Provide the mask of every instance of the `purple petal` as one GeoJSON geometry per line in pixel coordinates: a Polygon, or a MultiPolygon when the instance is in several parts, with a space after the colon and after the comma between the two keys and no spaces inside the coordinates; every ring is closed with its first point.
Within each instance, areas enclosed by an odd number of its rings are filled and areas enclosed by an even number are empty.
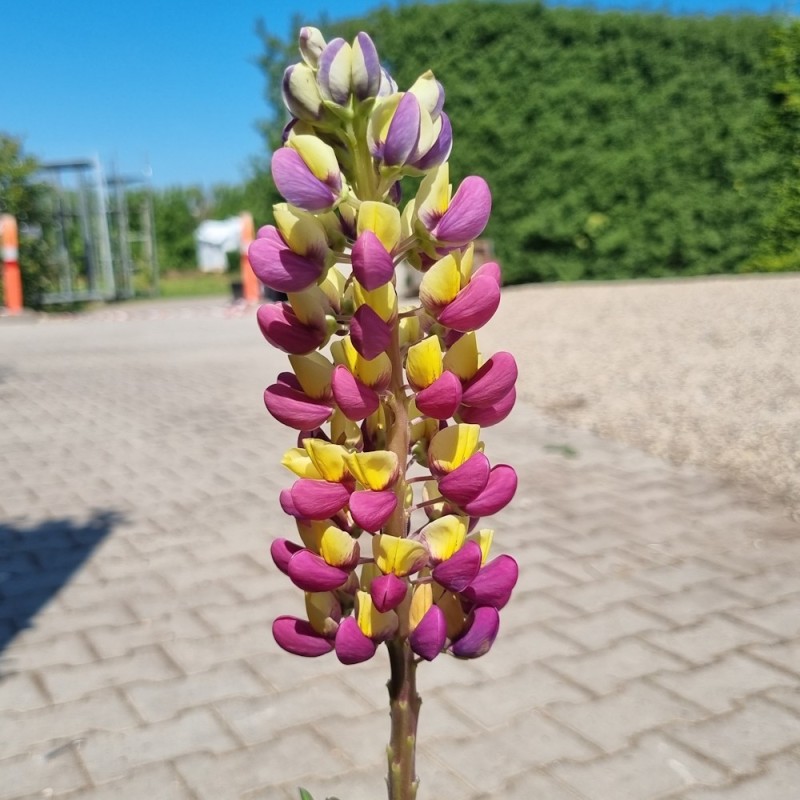
{"type": "Polygon", "coordinates": [[[419,159],[413,165],[416,169],[423,170],[428,170],[440,165],[446,161],[450,154],[453,140],[451,124],[447,115],[441,113],[442,127],[438,137],[429,150],[419,159]]]}
{"type": "Polygon", "coordinates": [[[477,576],[462,592],[463,597],[479,605],[491,606],[501,610],[508,602],[519,575],[519,568],[515,559],[507,555],[500,555],[482,568],[477,576]]]}
{"type": "Polygon", "coordinates": [[[306,549],[301,549],[290,558],[288,565],[288,575],[294,584],[305,591],[316,592],[334,590],[344,585],[350,575],[348,571],[328,564],[319,556],[306,549]]]}
{"type": "Polygon", "coordinates": [[[512,467],[501,463],[492,469],[485,489],[477,498],[462,507],[472,517],[489,516],[496,513],[507,505],[513,497],[517,488],[517,475],[512,467]]]}
{"type": "Polygon", "coordinates": [[[453,301],[445,307],[438,316],[438,320],[442,325],[463,332],[473,331],[481,327],[491,319],[500,304],[500,288],[490,275],[482,275],[472,279],[466,287],[462,289],[453,301]]]}
{"type": "Polygon", "coordinates": [[[292,485],[291,490],[292,500],[297,510],[304,518],[312,520],[325,520],[338,512],[349,502],[350,492],[346,485],[320,480],[301,478],[292,485]]]}
{"type": "Polygon", "coordinates": [[[343,365],[338,365],[333,372],[331,384],[333,395],[336,403],[347,418],[353,421],[360,421],[376,411],[380,402],[378,394],[371,388],[362,383],[343,365]]]}
{"type": "Polygon", "coordinates": [[[469,176],[462,182],[444,214],[432,228],[431,233],[438,241],[458,246],[467,244],[481,234],[487,224],[491,211],[491,193],[485,180],[478,176],[469,176]]]}
{"type": "Polygon", "coordinates": [[[279,616],[274,621],[272,627],[273,635],[278,645],[283,649],[293,654],[306,657],[317,657],[330,652],[334,649],[334,643],[317,633],[309,622],[290,616],[279,616]]]}
{"type": "Polygon", "coordinates": [[[409,644],[415,653],[428,661],[432,661],[443,649],[446,639],[446,622],[444,614],[440,607],[436,605],[432,605],[425,614],[420,622],[409,637],[409,644]]]}
{"type": "Polygon", "coordinates": [[[319,69],[317,78],[322,95],[339,105],[346,105],[350,95],[350,74],[332,74],[333,63],[339,52],[346,43],[343,38],[336,38],[327,44],[319,57],[319,69]]]}
{"type": "Polygon", "coordinates": [[[429,386],[417,393],[416,398],[416,404],[419,411],[423,414],[434,419],[445,420],[453,416],[462,400],[462,387],[460,379],[452,372],[445,370],[440,377],[429,386]]]}
{"type": "Polygon", "coordinates": [[[354,276],[365,289],[371,291],[391,281],[394,275],[394,267],[392,258],[376,235],[371,231],[365,230],[354,243],[351,254],[351,258],[354,276]]]}
{"type": "Polygon", "coordinates": [[[386,351],[391,344],[392,326],[387,323],[369,306],[365,304],[358,308],[351,318],[350,327],[350,334],[353,345],[357,352],[368,360],[374,359],[381,353],[386,351]]]}
{"type": "Polygon", "coordinates": [[[383,150],[383,162],[389,166],[403,166],[416,147],[419,138],[421,113],[419,103],[415,95],[407,91],[400,100],[387,132],[383,150]]]}
{"type": "Polygon", "coordinates": [[[337,198],[331,187],[313,174],[298,152],[290,147],[282,147],[274,152],[271,161],[271,170],[274,183],[283,197],[291,204],[308,211],[325,211],[333,205],[337,198]]]}
{"type": "Polygon", "coordinates": [[[273,541],[270,547],[270,554],[275,564],[281,572],[288,575],[288,565],[289,561],[293,555],[303,549],[300,545],[294,543],[284,538],[278,538],[273,541]]]}
{"type": "Polygon", "coordinates": [[[494,607],[479,607],[474,610],[464,632],[451,646],[450,651],[455,657],[467,659],[480,657],[489,651],[497,635],[499,628],[499,612],[494,607]]]}
{"type": "Polygon", "coordinates": [[[458,420],[467,423],[477,424],[483,427],[489,427],[505,419],[509,414],[513,408],[516,401],[516,391],[512,386],[507,395],[494,405],[483,408],[479,408],[467,406],[461,406],[458,412],[458,420]]]}
{"type": "Polygon", "coordinates": [[[370,585],[370,594],[376,608],[383,613],[394,609],[405,599],[408,584],[402,579],[392,573],[390,573],[373,579],[370,585]]]}
{"type": "Polygon", "coordinates": [[[307,288],[314,284],[323,272],[324,260],[317,260],[294,253],[273,226],[265,226],[259,236],[248,247],[248,257],[254,272],[261,282],[275,290],[285,292],[297,292],[307,288]]]}
{"type": "Polygon", "coordinates": [[[287,353],[298,355],[305,355],[319,348],[326,341],[327,333],[324,327],[314,327],[303,323],[298,319],[289,303],[280,302],[262,305],[257,312],[257,322],[262,334],[271,345],[287,353]]]}
{"type": "Polygon", "coordinates": [[[468,540],[452,557],[440,563],[433,568],[432,575],[435,581],[450,591],[459,592],[471,583],[477,575],[480,569],[482,558],[482,552],[480,546],[472,540],[468,540]]]}
{"type": "Polygon", "coordinates": [[[351,616],[346,618],[340,623],[335,636],[335,648],[338,659],[344,664],[349,665],[364,662],[373,657],[377,648],[377,644],[362,633],[355,619],[351,616]]]}
{"type": "Polygon", "coordinates": [[[438,483],[439,490],[444,497],[459,505],[463,505],[473,500],[483,492],[489,479],[491,469],[489,459],[481,452],[477,452],[460,466],[440,479],[438,483]]]}
{"type": "Polygon", "coordinates": [[[297,510],[291,495],[290,489],[281,489],[279,496],[279,502],[282,509],[285,513],[298,519],[303,519],[302,515],[297,510]]]}
{"type": "Polygon", "coordinates": [[[349,506],[351,514],[355,522],[363,529],[373,533],[378,531],[386,522],[394,511],[397,505],[397,498],[394,492],[389,490],[377,491],[364,490],[354,492],[350,495],[349,506]]]}
{"type": "Polygon", "coordinates": [[[369,35],[360,31],[355,37],[360,47],[362,59],[362,64],[356,66],[356,56],[354,52],[352,78],[353,91],[357,99],[362,101],[368,98],[377,96],[380,87],[382,74],[378,54],[373,41],[369,35]]]}
{"type": "Polygon", "coordinates": [[[472,275],[472,279],[485,275],[491,276],[496,282],[498,286],[502,286],[502,273],[499,265],[495,262],[486,262],[475,270],[472,275]]]}
{"type": "Polygon", "coordinates": [[[264,401],[267,408],[274,418],[286,426],[303,431],[311,430],[318,427],[330,417],[333,410],[331,406],[319,401],[313,400],[300,390],[292,388],[284,383],[277,383],[268,387],[264,393],[264,401]]]}
{"type": "Polygon", "coordinates": [[[493,405],[501,400],[511,390],[515,383],[518,375],[517,365],[514,358],[510,353],[502,351],[492,356],[464,386],[462,402],[471,406],[484,407],[493,405]]]}

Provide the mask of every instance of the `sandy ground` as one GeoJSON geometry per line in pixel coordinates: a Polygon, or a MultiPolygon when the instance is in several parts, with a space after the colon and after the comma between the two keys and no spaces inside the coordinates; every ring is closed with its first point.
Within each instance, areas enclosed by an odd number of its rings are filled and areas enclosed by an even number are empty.
{"type": "Polygon", "coordinates": [[[628,443],[679,464],[690,463],[714,469],[733,480],[755,486],[783,502],[795,516],[800,515],[800,275],[774,277],[746,276],[676,280],[527,286],[506,288],[500,310],[479,339],[485,353],[507,348],[517,356],[520,368],[519,388],[523,397],[560,422],[594,431],[603,437],[628,443]]]}

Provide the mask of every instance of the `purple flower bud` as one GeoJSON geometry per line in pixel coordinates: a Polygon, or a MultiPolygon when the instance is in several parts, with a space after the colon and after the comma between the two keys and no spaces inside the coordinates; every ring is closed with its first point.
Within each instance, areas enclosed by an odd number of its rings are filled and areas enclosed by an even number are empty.
{"type": "Polygon", "coordinates": [[[462,182],[444,214],[430,230],[431,235],[440,242],[459,247],[467,244],[481,234],[487,224],[491,210],[491,193],[485,180],[478,176],[469,176],[462,182]]]}
{"type": "Polygon", "coordinates": [[[441,562],[433,568],[432,575],[435,581],[451,591],[459,592],[471,583],[477,575],[481,567],[482,553],[480,546],[472,540],[468,540],[455,554],[445,561],[441,562]]]}
{"type": "Polygon", "coordinates": [[[458,639],[451,645],[450,652],[456,657],[466,659],[480,657],[489,651],[499,631],[499,612],[494,607],[477,607],[468,621],[467,626],[458,639]]]}
{"type": "Polygon", "coordinates": [[[381,84],[382,72],[378,54],[372,39],[365,32],[359,32],[355,37],[352,60],[352,86],[356,99],[360,101],[377,96],[381,84]]]}
{"type": "Polygon", "coordinates": [[[439,490],[444,497],[459,505],[463,505],[473,500],[483,492],[488,482],[491,468],[489,460],[483,452],[477,452],[461,465],[443,477],[438,482],[439,490]]]}
{"type": "Polygon", "coordinates": [[[501,400],[514,387],[518,374],[517,365],[513,355],[502,350],[491,357],[464,386],[462,402],[469,406],[485,407],[493,405],[501,400]]]}
{"type": "Polygon", "coordinates": [[[439,606],[433,604],[425,614],[413,632],[409,635],[409,644],[415,653],[428,661],[432,661],[443,649],[446,639],[446,622],[444,614],[439,606]]]}
{"type": "Polygon", "coordinates": [[[280,571],[288,575],[288,565],[289,561],[294,554],[304,548],[284,538],[278,538],[273,541],[270,547],[270,553],[273,561],[280,571]]]}
{"type": "Polygon", "coordinates": [[[347,665],[359,663],[366,661],[373,657],[378,644],[363,634],[354,618],[351,616],[344,619],[339,625],[335,638],[335,651],[340,662],[347,665]]]}
{"type": "Polygon", "coordinates": [[[419,140],[421,115],[419,103],[415,95],[407,91],[400,100],[389,127],[383,147],[382,160],[387,166],[401,166],[405,164],[415,149],[419,140]]]}
{"type": "Polygon", "coordinates": [[[271,161],[271,169],[273,180],[280,193],[290,204],[311,212],[328,210],[338,199],[338,187],[335,192],[332,186],[333,180],[326,182],[316,177],[298,152],[291,147],[286,146],[274,151],[271,161]]]}
{"type": "Polygon", "coordinates": [[[298,292],[313,285],[323,273],[325,266],[324,257],[314,256],[302,256],[292,251],[276,228],[272,226],[266,226],[259,230],[259,236],[249,245],[248,256],[253,270],[261,282],[275,290],[285,292],[298,292]]]}
{"type": "Polygon", "coordinates": [[[517,488],[517,476],[512,466],[501,464],[492,468],[486,487],[478,497],[462,507],[471,517],[480,517],[493,515],[506,506],[512,500],[517,488]]]}
{"type": "Polygon", "coordinates": [[[267,408],[274,418],[286,426],[303,431],[311,430],[322,424],[331,416],[333,409],[331,404],[309,398],[300,388],[280,380],[279,382],[271,385],[264,391],[264,401],[267,408]]]}
{"type": "Polygon", "coordinates": [[[452,372],[445,370],[440,377],[427,387],[418,392],[415,399],[418,410],[423,414],[434,419],[445,420],[451,417],[456,411],[462,400],[462,388],[460,379],[452,372]]]}
{"type": "Polygon", "coordinates": [[[371,388],[362,383],[343,365],[338,365],[333,371],[331,385],[334,399],[344,415],[352,421],[360,421],[376,411],[380,402],[378,394],[371,388]]]}
{"type": "Polygon", "coordinates": [[[434,143],[427,152],[411,165],[418,170],[425,171],[438,166],[445,162],[449,156],[452,149],[452,145],[453,137],[451,124],[449,118],[446,114],[442,113],[440,118],[441,120],[441,129],[437,138],[434,143]]]}
{"type": "Polygon", "coordinates": [[[354,243],[351,254],[351,259],[354,276],[363,287],[369,291],[376,289],[392,280],[394,273],[394,266],[391,256],[376,235],[371,230],[365,230],[354,243]]]}
{"type": "Polygon", "coordinates": [[[302,323],[297,317],[289,303],[280,302],[262,305],[257,312],[257,322],[262,334],[269,343],[278,349],[290,354],[303,355],[310,353],[323,345],[327,338],[327,332],[324,325],[317,327],[302,323]]]}
{"type": "Polygon", "coordinates": [[[377,491],[364,490],[352,492],[349,501],[349,508],[354,521],[363,529],[372,533],[377,532],[386,522],[392,514],[397,506],[397,498],[394,492],[389,490],[377,491]]]}
{"type": "Polygon", "coordinates": [[[492,317],[499,306],[501,296],[500,289],[494,278],[489,275],[482,275],[473,278],[467,286],[459,292],[455,299],[439,313],[438,320],[442,325],[463,332],[473,331],[485,325],[492,317]]]}
{"type": "Polygon", "coordinates": [[[499,610],[507,604],[518,579],[519,569],[517,562],[509,555],[500,555],[482,568],[474,580],[461,592],[462,596],[478,605],[491,606],[499,610]]]}
{"type": "Polygon", "coordinates": [[[297,510],[291,495],[291,491],[288,489],[282,489],[279,494],[279,502],[282,509],[285,513],[298,519],[302,519],[302,515],[297,510]]]}
{"type": "Polygon", "coordinates": [[[385,68],[381,68],[381,78],[380,87],[378,93],[378,97],[385,97],[397,92],[398,88],[397,84],[389,72],[385,68]]]}
{"type": "Polygon", "coordinates": [[[341,38],[336,38],[329,42],[319,56],[319,69],[317,75],[317,79],[322,96],[340,106],[345,106],[349,102],[352,78],[351,74],[352,52],[350,46],[341,38]]]}
{"type": "Polygon", "coordinates": [[[403,601],[406,596],[408,584],[402,579],[392,573],[379,576],[373,579],[370,585],[370,594],[376,608],[382,613],[393,610],[403,601]]]}
{"type": "Polygon", "coordinates": [[[320,95],[313,70],[305,64],[295,64],[290,66],[285,70],[282,81],[282,96],[285,105],[292,115],[299,119],[313,122],[319,120],[323,112],[322,99],[320,95]]]}
{"type": "Polygon", "coordinates": [[[515,405],[516,399],[516,390],[512,387],[503,398],[493,405],[482,408],[461,405],[458,414],[458,421],[467,423],[478,424],[483,428],[492,426],[506,419],[515,405]]]}
{"type": "Polygon", "coordinates": [[[329,564],[322,558],[306,549],[301,549],[290,558],[288,565],[288,575],[294,584],[305,591],[313,592],[330,591],[338,588],[345,584],[349,576],[349,571],[329,564]]]}
{"type": "Polygon", "coordinates": [[[272,628],[274,638],[280,647],[290,653],[306,657],[317,657],[330,652],[334,649],[334,643],[317,633],[309,622],[290,616],[279,616],[274,620],[272,628]]]}
{"type": "Polygon", "coordinates": [[[472,279],[487,275],[491,276],[498,286],[502,286],[502,273],[499,265],[495,262],[486,262],[475,270],[472,275],[472,279]]]}
{"type": "Polygon", "coordinates": [[[350,495],[350,491],[344,484],[305,478],[301,478],[294,483],[291,488],[291,496],[296,509],[304,518],[312,520],[325,520],[340,511],[348,502],[350,495]]]}
{"type": "Polygon", "coordinates": [[[357,352],[367,360],[371,360],[387,350],[391,344],[392,326],[386,322],[369,306],[365,304],[357,309],[351,319],[350,326],[350,334],[353,345],[357,352]]]}
{"type": "Polygon", "coordinates": [[[318,64],[320,56],[326,45],[324,38],[319,30],[314,27],[306,26],[301,28],[299,35],[299,48],[303,58],[309,66],[316,68],[318,64]]]}

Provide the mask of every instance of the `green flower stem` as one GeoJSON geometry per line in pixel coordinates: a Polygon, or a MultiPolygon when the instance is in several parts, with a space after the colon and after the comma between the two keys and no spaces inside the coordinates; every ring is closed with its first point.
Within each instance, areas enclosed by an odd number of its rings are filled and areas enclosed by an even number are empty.
{"type": "Polygon", "coordinates": [[[387,749],[388,769],[388,800],[415,800],[419,783],[415,770],[416,734],[421,700],[416,690],[416,661],[407,640],[394,640],[387,643],[390,658],[391,676],[387,686],[390,698],[391,734],[390,743],[387,749]]]}

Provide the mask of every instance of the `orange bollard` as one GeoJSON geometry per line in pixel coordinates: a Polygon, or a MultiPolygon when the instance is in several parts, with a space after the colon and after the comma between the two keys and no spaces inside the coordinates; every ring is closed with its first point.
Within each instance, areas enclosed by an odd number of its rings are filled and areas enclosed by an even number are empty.
{"type": "Polygon", "coordinates": [[[3,281],[5,306],[12,315],[21,313],[23,300],[21,278],[18,260],[18,232],[16,219],[11,214],[2,214],[0,218],[0,235],[2,239],[3,281]]]}
{"type": "Polygon", "coordinates": [[[241,245],[240,249],[241,255],[241,276],[244,300],[249,304],[257,303],[260,298],[260,289],[259,282],[251,267],[248,255],[248,249],[255,236],[253,216],[248,212],[242,212],[241,216],[242,224],[241,245]]]}

